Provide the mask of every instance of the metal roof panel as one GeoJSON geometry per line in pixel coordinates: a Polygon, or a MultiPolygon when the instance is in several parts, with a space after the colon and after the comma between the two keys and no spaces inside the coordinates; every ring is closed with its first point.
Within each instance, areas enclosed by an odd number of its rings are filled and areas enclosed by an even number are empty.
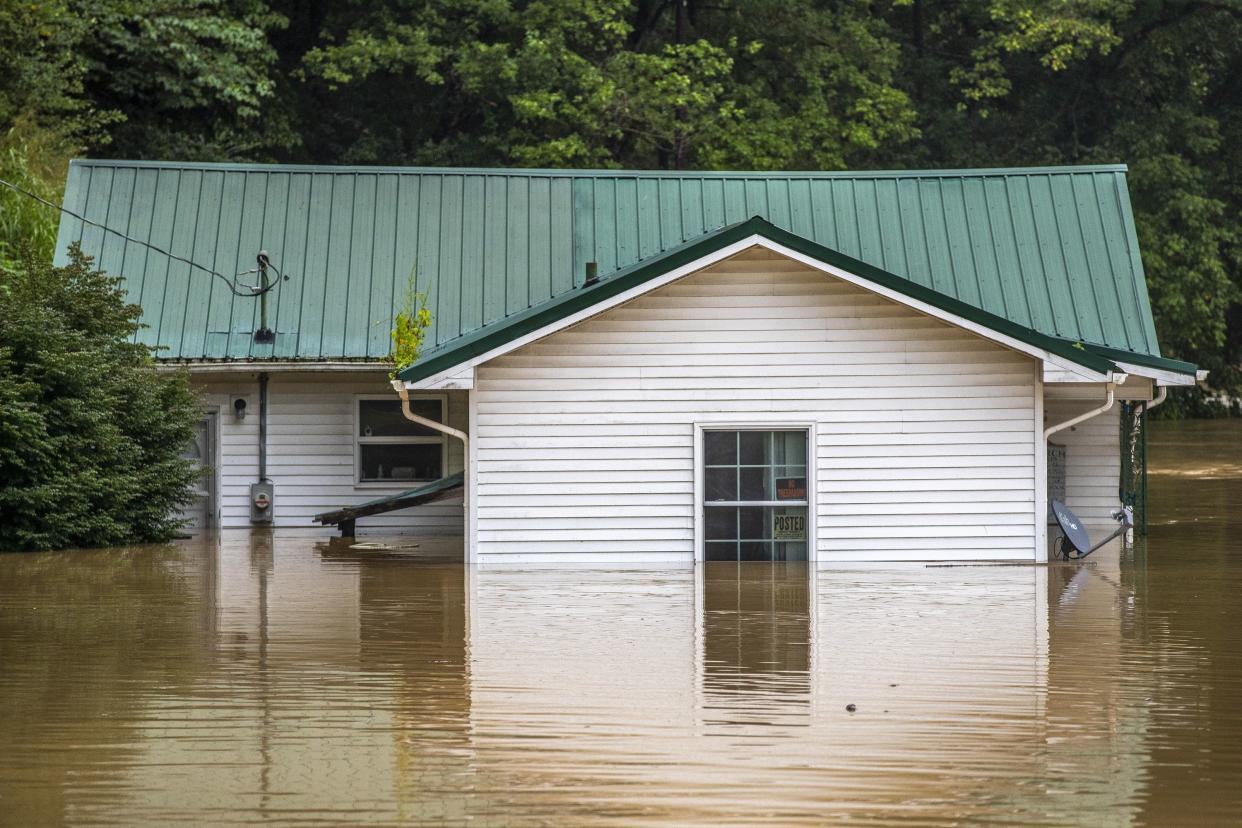
{"type": "Polygon", "coordinates": [[[56,254],[59,262],[75,240],[108,271],[122,275],[131,300],[144,306],[139,342],[162,345],[168,359],[377,359],[387,354],[391,318],[412,280],[434,314],[427,347],[436,349],[576,289],[590,261],[603,279],[731,224],[759,215],[778,228],[1046,335],[1159,356],[1122,166],[966,170],[754,173],[285,166],[88,160],[71,163],[64,205],[90,219],[229,275],[250,269],[260,248],[290,278],[269,296],[269,324],[278,333],[275,344],[257,344],[258,302],[233,295],[212,275],[64,215],[56,254]]]}

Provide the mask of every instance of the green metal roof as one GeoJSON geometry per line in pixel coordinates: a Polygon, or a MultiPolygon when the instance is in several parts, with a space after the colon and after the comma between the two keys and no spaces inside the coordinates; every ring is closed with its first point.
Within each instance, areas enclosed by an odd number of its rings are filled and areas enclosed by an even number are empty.
{"type": "Polygon", "coordinates": [[[1047,335],[837,252],[779,228],[758,216],[701,236],[695,240],[616,273],[610,278],[562,295],[502,321],[475,331],[424,353],[418,362],[399,372],[400,379],[414,381],[431,376],[627,291],[670,271],[741,240],[757,235],[930,305],[1052,353],[1100,373],[1116,369],[1112,360],[1071,341],[1047,335]]]}
{"type": "Polygon", "coordinates": [[[275,344],[254,344],[251,334],[258,325],[257,300],[232,296],[217,278],[65,215],[61,224],[56,257],[63,262],[69,242],[78,240],[106,271],[123,275],[131,299],[145,309],[139,341],[164,346],[163,359],[378,360],[388,355],[390,319],[413,273],[435,317],[427,346],[435,351],[577,290],[587,262],[597,262],[602,281],[752,215],[825,248],[1043,335],[1159,356],[1122,166],[908,172],[788,173],[693,173],[188,164],[85,160],[71,164],[64,205],[85,217],[229,275],[252,267],[260,248],[291,278],[272,294],[269,324],[278,332],[275,344]]]}

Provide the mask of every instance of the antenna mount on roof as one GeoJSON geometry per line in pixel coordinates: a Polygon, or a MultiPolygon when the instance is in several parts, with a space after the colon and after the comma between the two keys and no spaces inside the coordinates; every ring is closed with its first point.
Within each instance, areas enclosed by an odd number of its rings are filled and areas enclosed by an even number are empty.
{"type": "Polygon", "coordinates": [[[255,343],[266,344],[274,343],[276,333],[267,326],[267,294],[270,288],[267,271],[271,263],[268,252],[260,249],[256,257],[260,279],[259,295],[260,301],[260,327],[254,332],[253,339],[255,343]]]}

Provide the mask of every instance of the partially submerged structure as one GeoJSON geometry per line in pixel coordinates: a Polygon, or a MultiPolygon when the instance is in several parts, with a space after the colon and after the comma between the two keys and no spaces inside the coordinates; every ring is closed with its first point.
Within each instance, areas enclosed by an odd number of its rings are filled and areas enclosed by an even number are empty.
{"type": "Polygon", "coordinates": [[[160,360],[189,367],[209,404],[199,451],[211,467],[198,520],[204,525],[310,527],[316,514],[354,530],[462,532],[472,561],[580,561],[1046,559],[1050,488],[1090,523],[1103,523],[1120,501],[1140,497],[1139,476],[1122,481],[1122,458],[1139,473],[1136,416],[1172,386],[1194,384],[1196,367],[1159,354],[1122,167],[839,173],[678,173],[307,167],[82,161],[72,164],[65,207],[97,224],[64,218],[57,255],[77,240],[107,271],[120,274],[145,317],[139,340],[162,347],[160,360]],[[425,353],[389,387],[385,364],[394,309],[409,287],[425,295],[433,318],[425,353]],[[96,226],[102,225],[225,274],[246,271],[262,249],[285,277],[262,301],[222,288],[220,278],[96,226]]]}

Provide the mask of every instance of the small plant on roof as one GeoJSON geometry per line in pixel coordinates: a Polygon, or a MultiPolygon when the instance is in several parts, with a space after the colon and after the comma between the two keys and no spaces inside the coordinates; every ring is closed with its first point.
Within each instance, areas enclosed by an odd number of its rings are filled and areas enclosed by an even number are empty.
{"type": "Polygon", "coordinates": [[[390,359],[395,366],[389,375],[390,379],[397,379],[400,372],[418,360],[425,337],[426,331],[432,321],[432,315],[426,304],[426,294],[417,291],[415,287],[415,279],[412,272],[404,299],[394,319],[390,336],[392,343],[390,359]]]}

